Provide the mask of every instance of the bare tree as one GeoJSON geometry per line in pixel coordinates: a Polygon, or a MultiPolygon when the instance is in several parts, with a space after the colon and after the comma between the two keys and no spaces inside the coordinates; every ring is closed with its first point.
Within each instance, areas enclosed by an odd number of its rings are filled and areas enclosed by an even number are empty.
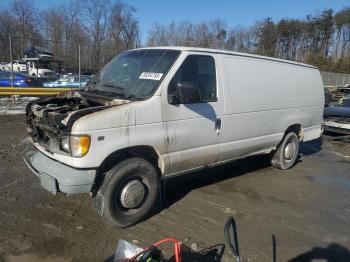
{"type": "Polygon", "coordinates": [[[102,59],[102,43],[106,35],[106,30],[108,21],[107,20],[109,14],[109,10],[110,0],[84,0],[84,6],[86,13],[88,24],[89,31],[92,37],[92,60],[95,68],[100,68],[103,62],[102,59]]]}
{"type": "Polygon", "coordinates": [[[150,46],[162,46],[169,45],[167,34],[165,26],[162,25],[158,23],[156,23],[152,26],[154,27],[148,32],[148,36],[147,45],[150,46]]]}
{"type": "Polygon", "coordinates": [[[59,57],[61,56],[62,48],[62,43],[64,35],[64,26],[62,26],[65,22],[64,15],[61,9],[51,8],[52,9],[45,10],[41,13],[41,17],[43,22],[43,29],[45,33],[46,38],[51,39],[52,51],[59,57]]]}
{"type": "Polygon", "coordinates": [[[40,39],[40,35],[38,25],[39,27],[39,22],[37,18],[37,10],[35,7],[33,0],[13,0],[10,5],[10,9],[15,19],[16,29],[16,34],[21,36],[16,43],[16,45],[19,41],[19,45],[14,46],[15,51],[15,56],[20,57],[22,53],[25,46],[30,45],[34,43],[41,43],[40,39]]]}
{"type": "Polygon", "coordinates": [[[274,23],[271,18],[266,18],[261,24],[258,36],[259,38],[257,50],[258,53],[264,55],[271,56],[275,56],[276,46],[276,28],[274,23]]]}
{"type": "Polygon", "coordinates": [[[207,23],[201,23],[199,24],[194,26],[194,37],[196,41],[196,46],[200,47],[204,47],[206,48],[210,47],[210,44],[212,40],[212,37],[209,30],[207,23]]]}
{"type": "Polygon", "coordinates": [[[9,57],[9,51],[10,53],[9,46],[9,42],[7,34],[15,34],[16,32],[16,21],[14,17],[13,17],[11,13],[7,12],[7,10],[3,10],[1,11],[0,12],[0,33],[3,33],[3,35],[0,35],[0,46],[2,47],[0,50],[0,61],[8,61],[9,57]]]}
{"type": "Polygon", "coordinates": [[[209,21],[209,29],[212,35],[211,41],[212,40],[211,46],[215,48],[223,48],[227,33],[226,32],[226,25],[224,21],[219,18],[217,18],[217,19],[209,21]]]}
{"type": "Polygon", "coordinates": [[[345,8],[337,13],[334,17],[335,21],[335,30],[336,34],[335,41],[335,57],[344,57],[346,49],[350,46],[350,7],[346,8],[345,8]]]}
{"type": "MultiPolygon", "coordinates": [[[[37,12],[35,0],[12,0],[5,9],[0,10],[0,43],[4,48],[0,48],[0,60],[8,60],[9,54],[8,34],[17,35],[12,37],[14,58],[21,58],[25,47],[29,45],[39,45],[52,49],[57,57],[62,59],[66,70],[74,71],[77,66],[78,54],[78,45],[81,49],[82,67],[92,71],[96,71],[120,51],[140,46],[140,26],[136,17],[137,12],[135,8],[121,1],[101,0],[70,0],[61,5],[37,12]]],[[[311,63],[325,70],[333,70],[341,72],[350,72],[350,7],[346,7],[335,13],[331,10],[325,10],[309,15],[304,19],[282,19],[276,23],[270,18],[259,20],[253,26],[247,27],[238,26],[229,28],[223,20],[219,18],[199,23],[193,23],[188,21],[172,22],[168,24],[155,23],[147,36],[147,46],[172,45],[193,46],[226,49],[237,51],[260,54],[311,63]]]]}
{"type": "Polygon", "coordinates": [[[110,14],[109,18],[109,22],[108,33],[117,50],[133,48],[137,46],[137,42],[139,31],[138,25],[138,21],[134,18],[134,14],[136,10],[135,8],[129,5],[122,2],[117,2],[112,5],[110,14]]]}

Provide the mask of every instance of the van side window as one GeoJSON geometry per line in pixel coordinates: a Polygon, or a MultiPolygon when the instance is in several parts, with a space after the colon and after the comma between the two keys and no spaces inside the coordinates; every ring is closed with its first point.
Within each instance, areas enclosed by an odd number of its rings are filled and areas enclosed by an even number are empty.
{"type": "MultiPolygon", "coordinates": [[[[199,102],[210,102],[217,101],[216,82],[216,76],[215,63],[214,58],[210,56],[196,55],[189,55],[185,60],[176,73],[170,83],[168,89],[168,95],[175,95],[177,91],[177,85],[184,85],[188,84],[194,86],[198,91],[200,97],[199,102]]],[[[198,98],[197,100],[194,102],[198,102],[198,98]]]]}

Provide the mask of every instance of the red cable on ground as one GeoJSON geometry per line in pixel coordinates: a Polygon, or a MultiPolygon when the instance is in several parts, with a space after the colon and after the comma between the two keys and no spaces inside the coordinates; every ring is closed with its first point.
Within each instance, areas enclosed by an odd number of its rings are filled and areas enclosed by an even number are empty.
{"type": "MultiPolygon", "coordinates": [[[[168,242],[172,242],[174,245],[174,254],[176,262],[181,262],[181,251],[180,253],[181,246],[180,248],[181,243],[177,240],[172,238],[166,238],[159,241],[152,245],[154,246],[158,246],[158,247],[163,244],[168,242]]],[[[128,262],[132,262],[135,261],[136,258],[139,257],[142,252],[144,252],[143,250],[141,253],[137,254],[128,260],[128,262]]],[[[145,250],[147,250],[146,248],[145,250]]]]}
{"type": "Polygon", "coordinates": [[[159,246],[164,243],[169,242],[173,242],[174,246],[174,254],[176,261],[177,262],[181,262],[180,251],[180,242],[178,240],[171,238],[166,238],[162,240],[161,240],[154,244],[154,246],[159,246]]]}

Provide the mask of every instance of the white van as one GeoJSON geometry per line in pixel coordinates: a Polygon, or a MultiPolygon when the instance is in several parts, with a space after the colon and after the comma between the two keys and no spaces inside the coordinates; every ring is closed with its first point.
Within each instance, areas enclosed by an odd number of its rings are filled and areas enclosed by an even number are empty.
{"type": "Polygon", "coordinates": [[[184,47],[162,47],[137,49],[123,53],[112,60],[97,74],[84,90],[65,93],[53,98],[45,98],[32,102],[27,106],[26,119],[33,148],[28,147],[25,151],[24,158],[29,168],[40,178],[41,186],[53,193],[60,192],[68,194],[91,193],[96,210],[107,222],[121,226],[128,226],[146,218],[155,210],[160,199],[161,180],[167,177],[187,173],[250,155],[263,153],[271,154],[271,164],[280,169],[287,169],[293,166],[297,159],[300,141],[309,141],[320,137],[324,99],[323,87],[319,69],[309,65],[267,57],[218,50],[184,47]]]}

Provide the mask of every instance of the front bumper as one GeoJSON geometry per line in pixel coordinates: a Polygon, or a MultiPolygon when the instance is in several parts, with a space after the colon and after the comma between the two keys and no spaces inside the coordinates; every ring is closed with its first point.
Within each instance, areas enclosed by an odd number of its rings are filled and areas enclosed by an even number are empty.
{"type": "Polygon", "coordinates": [[[323,125],[324,129],[324,131],[332,132],[336,133],[345,134],[345,135],[350,134],[350,124],[340,123],[339,123],[332,121],[325,121],[323,125]]]}
{"type": "Polygon", "coordinates": [[[24,152],[23,157],[26,164],[33,174],[37,176],[40,180],[41,186],[45,189],[54,194],[58,192],[69,194],[90,193],[96,174],[96,170],[92,169],[78,169],[68,166],[46,156],[37,149],[28,141],[24,147],[24,152]]]}

